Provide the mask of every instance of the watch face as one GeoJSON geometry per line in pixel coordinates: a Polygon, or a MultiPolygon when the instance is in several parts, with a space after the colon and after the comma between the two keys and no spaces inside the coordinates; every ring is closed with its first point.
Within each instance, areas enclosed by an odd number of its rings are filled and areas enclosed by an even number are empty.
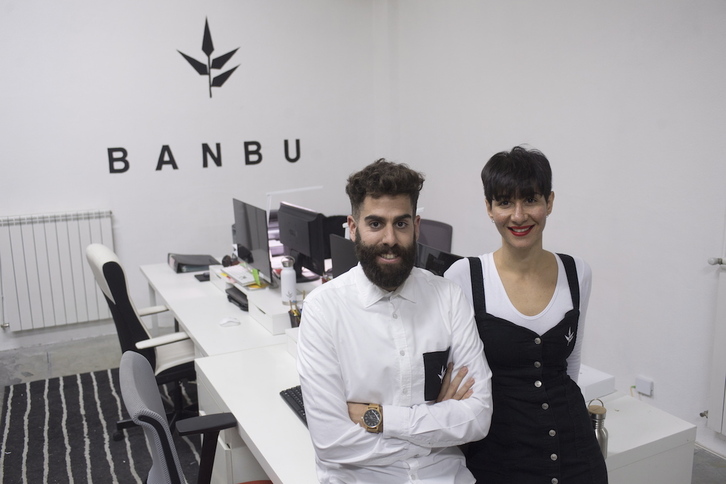
{"type": "Polygon", "coordinates": [[[377,410],[373,409],[368,409],[365,413],[363,419],[364,422],[367,426],[372,428],[378,426],[381,420],[381,415],[377,410]]]}

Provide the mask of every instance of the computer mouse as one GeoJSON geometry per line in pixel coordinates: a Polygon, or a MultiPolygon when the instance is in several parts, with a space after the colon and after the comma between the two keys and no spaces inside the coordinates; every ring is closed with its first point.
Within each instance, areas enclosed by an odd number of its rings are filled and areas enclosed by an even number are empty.
{"type": "Polygon", "coordinates": [[[227,317],[229,318],[224,318],[220,321],[219,325],[225,327],[236,326],[240,324],[240,322],[238,319],[231,317],[227,317]]]}

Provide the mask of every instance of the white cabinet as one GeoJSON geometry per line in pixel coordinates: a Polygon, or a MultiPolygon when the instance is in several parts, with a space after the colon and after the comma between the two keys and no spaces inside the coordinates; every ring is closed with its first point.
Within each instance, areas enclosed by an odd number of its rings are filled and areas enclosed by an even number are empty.
{"type": "Polygon", "coordinates": [[[610,484],[637,484],[641,483],[674,484],[690,484],[691,480],[696,429],[695,425],[691,424],[639,400],[621,393],[616,392],[601,398],[607,409],[605,424],[609,434],[608,455],[606,461],[610,484]]]}
{"type": "MultiPolygon", "coordinates": [[[[236,426],[235,428],[224,430],[219,434],[211,484],[235,484],[248,481],[269,479],[266,474],[242,439],[236,426]]],[[[207,380],[203,372],[197,372],[197,388],[200,414],[209,414],[229,411],[207,380]]]]}

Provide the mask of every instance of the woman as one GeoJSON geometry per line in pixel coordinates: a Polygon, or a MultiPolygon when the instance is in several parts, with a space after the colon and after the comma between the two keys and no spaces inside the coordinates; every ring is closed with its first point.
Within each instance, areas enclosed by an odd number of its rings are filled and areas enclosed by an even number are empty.
{"type": "Polygon", "coordinates": [[[510,152],[499,152],[488,161],[481,173],[485,194],[487,212],[502,237],[502,245],[496,252],[457,261],[444,275],[460,285],[474,307],[478,328],[493,375],[493,413],[491,429],[486,439],[471,444],[466,448],[467,464],[479,483],[527,484],[532,483],[586,484],[607,482],[606,467],[592,428],[584,400],[576,381],[579,372],[584,320],[590,293],[591,269],[581,258],[551,253],[543,249],[543,232],[554,202],[554,193],[551,189],[551,168],[545,156],[537,151],[516,147],[510,152]]]}

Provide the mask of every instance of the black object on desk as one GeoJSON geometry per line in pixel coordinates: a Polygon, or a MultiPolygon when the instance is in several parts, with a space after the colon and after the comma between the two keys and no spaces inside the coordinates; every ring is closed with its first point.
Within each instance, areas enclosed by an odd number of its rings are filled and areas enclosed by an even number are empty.
{"type": "Polygon", "coordinates": [[[206,282],[210,281],[210,276],[209,272],[203,272],[205,273],[195,274],[194,278],[195,277],[198,281],[202,282],[206,282]]]}
{"type": "Polygon", "coordinates": [[[247,295],[240,290],[233,286],[226,290],[228,300],[232,303],[239,307],[242,311],[248,311],[249,308],[247,295]]]}
{"type": "Polygon", "coordinates": [[[168,255],[167,262],[176,273],[205,271],[209,269],[209,265],[218,265],[219,263],[215,258],[210,255],[188,254],[181,254],[169,253],[168,255]]]}
{"type": "Polygon", "coordinates": [[[290,407],[303,422],[307,426],[306,416],[302,393],[300,384],[289,389],[281,390],[280,395],[290,407]]]}

